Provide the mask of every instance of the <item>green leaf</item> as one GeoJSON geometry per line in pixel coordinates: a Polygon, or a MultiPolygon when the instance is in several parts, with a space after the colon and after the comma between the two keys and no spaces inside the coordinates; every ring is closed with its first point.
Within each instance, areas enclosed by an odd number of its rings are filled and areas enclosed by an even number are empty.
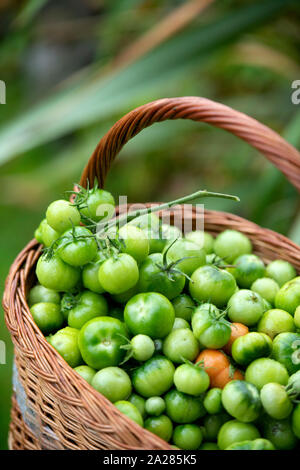
{"type": "Polygon", "coordinates": [[[15,156],[101,119],[107,119],[121,110],[141,101],[154,99],[168,94],[168,90],[178,78],[186,76],[194,66],[211,57],[211,54],[247,31],[261,25],[294,0],[268,0],[263,2],[258,1],[251,5],[234,10],[204,26],[193,30],[189,29],[159,47],[135,63],[124,69],[114,71],[107,75],[103,76],[91,72],[68,84],[68,86],[46,99],[3,128],[0,133],[0,166],[15,156]]]}

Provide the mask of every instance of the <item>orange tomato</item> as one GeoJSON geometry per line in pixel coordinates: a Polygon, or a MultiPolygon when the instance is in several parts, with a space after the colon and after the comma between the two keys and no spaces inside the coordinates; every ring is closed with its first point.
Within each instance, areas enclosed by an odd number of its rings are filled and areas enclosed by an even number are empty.
{"type": "Polygon", "coordinates": [[[223,349],[227,354],[231,354],[231,350],[233,342],[239,337],[242,336],[246,335],[249,331],[248,327],[245,325],[241,323],[232,323],[231,328],[231,334],[230,338],[228,342],[223,348],[223,349]]]}
{"type": "Polygon", "coordinates": [[[210,378],[210,387],[224,388],[226,384],[232,380],[244,380],[244,376],[239,370],[235,370],[232,375],[230,361],[224,352],[219,350],[206,349],[201,352],[197,358],[196,363],[203,360],[204,367],[206,371],[210,378]]]}

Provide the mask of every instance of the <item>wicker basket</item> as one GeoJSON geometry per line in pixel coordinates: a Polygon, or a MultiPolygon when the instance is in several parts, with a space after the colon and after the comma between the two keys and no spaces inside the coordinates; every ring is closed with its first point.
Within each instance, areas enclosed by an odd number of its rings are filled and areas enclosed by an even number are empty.
{"type": "MultiPolygon", "coordinates": [[[[11,334],[15,350],[14,385],[9,443],[11,449],[170,449],[168,444],[137,425],[122,414],[104,397],[96,391],[71,368],[45,339],[33,320],[26,302],[26,293],[35,280],[35,267],[41,248],[36,241],[31,241],[17,257],[11,268],[7,279],[3,302],[7,327],[11,334]]],[[[153,123],[170,119],[188,119],[205,122],[224,129],[243,139],[262,153],[282,171],[298,190],[300,189],[300,153],[277,134],[255,120],[226,106],[199,97],[186,97],[159,100],[137,108],[119,120],[101,140],[90,159],[81,179],[83,187],[87,181],[92,185],[96,176],[101,188],[104,184],[105,178],[115,157],[128,140],[153,123]]],[[[300,272],[300,248],[285,237],[232,214],[205,210],[205,229],[214,235],[227,228],[236,229],[246,234],[253,242],[254,250],[266,262],[276,258],[287,260],[300,272]]],[[[197,213],[192,209],[188,215],[196,223],[197,213]]]]}

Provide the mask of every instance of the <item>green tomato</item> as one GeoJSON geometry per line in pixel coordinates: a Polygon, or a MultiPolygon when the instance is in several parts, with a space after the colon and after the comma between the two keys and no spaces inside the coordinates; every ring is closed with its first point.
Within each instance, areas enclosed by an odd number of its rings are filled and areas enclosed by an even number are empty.
{"type": "Polygon", "coordinates": [[[42,225],[44,222],[45,221],[46,223],[46,219],[44,219],[39,225],[37,228],[34,232],[34,237],[37,241],[38,243],[43,244],[44,242],[43,243],[42,232],[42,225]]]}
{"type": "Polygon", "coordinates": [[[231,354],[234,360],[239,364],[245,366],[249,364],[254,360],[263,357],[267,357],[271,355],[272,349],[272,343],[271,339],[267,335],[260,333],[255,332],[251,332],[239,337],[233,342],[231,354]]]}
{"type": "Polygon", "coordinates": [[[194,397],[181,392],[177,390],[170,390],[165,396],[166,409],[166,413],[173,422],[180,424],[188,424],[193,422],[197,420],[205,415],[205,410],[203,405],[202,398],[194,397]]]}
{"type": "MultiPolygon", "coordinates": [[[[115,202],[112,194],[105,190],[95,187],[87,191],[86,197],[80,210],[81,214],[86,218],[91,219],[96,222],[100,221],[105,217],[111,217],[114,212],[115,202]]],[[[76,197],[74,202],[80,202],[76,197]]]]}
{"type": "Polygon", "coordinates": [[[223,411],[222,398],[221,400],[222,394],[222,389],[218,388],[211,388],[205,395],[203,403],[206,410],[209,414],[213,415],[221,413],[223,411]]]}
{"type": "Polygon", "coordinates": [[[292,429],[297,438],[300,439],[300,404],[297,404],[293,412],[292,417],[292,429]]]}
{"type": "Polygon", "coordinates": [[[287,418],[291,413],[293,409],[293,405],[284,386],[277,383],[266,383],[261,390],[260,395],[262,404],[264,409],[268,415],[275,419],[281,420],[287,418]]]}
{"type": "Polygon", "coordinates": [[[187,321],[188,323],[191,319],[192,313],[195,307],[195,303],[194,302],[190,296],[186,294],[182,294],[172,300],[172,302],[174,309],[175,313],[175,317],[181,318],[187,321]]]}
{"type": "Polygon", "coordinates": [[[158,355],[156,355],[134,370],[132,376],[132,382],[137,393],[147,398],[154,396],[160,396],[167,392],[173,384],[173,380],[175,368],[171,361],[165,357],[158,355]]]}
{"type": "Polygon", "coordinates": [[[124,314],[125,323],[132,334],[144,334],[151,337],[152,339],[163,338],[171,331],[174,323],[175,315],[173,306],[167,298],[159,293],[151,292],[145,293],[137,294],[128,301],[125,307],[124,314]]]}
{"type": "Polygon", "coordinates": [[[203,418],[205,440],[216,441],[220,430],[224,423],[232,419],[231,418],[227,413],[221,413],[219,414],[208,415],[203,418]]]}
{"type": "Polygon", "coordinates": [[[273,342],[272,356],[275,360],[279,362],[285,366],[289,374],[293,374],[300,370],[300,334],[296,333],[284,332],[286,333],[281,333],[276,336],[273,342]]]}
{"type": "Polygon", "coordinates": [[[136,406],[131,403],[131,402],[123,400],[121,400],[114,403],[117,408],[118,408],[120,412],[124,414],[133,421],[135,422],[142,427],[144,423],[141,414],[136,406]]]}
{"type": "Polygon", "coordinates": [[[132,355],[135,360],[140,361],[146,361],[152,357],[154,353],[155,349],[155,346],[153,340],[148,336],[141,334],[134,336],[131,340],[132,355]]]}
{"type": "Polygon", "coordinates": [[[187,321],[182,318],[175,318],[175,320],[173,326],[173,330],[176,329],[182,329],[186,328],[190,329],[190,325],[187,321]]]}
{"type": "Polygon", "coordinates": [[[202,444],[199,448],[199,450],[204,450],[208,451],[212,450],[212,451],[216,450],[220,450],[217,444],[213,442],[206,442],[202,444]]]}
{"type": "Polygon", "coordinates": [[[198,355],[200,351],[199,345],[197,340],[191,330],[187,328],[181,329],[173,329],[165,339],[163,345],[163,354],[167,357],[173,362],[178,363],[182,363],[186,360],[193,361],[198,355]]]}
{"type": "Polygon", "coordinates": [[[233,230],[225,230],[216,237],[214,244],[214,251],[218,256],[226,261],[226,263],[231,264],[239,256],[244,254],[248,254],[252,252],[252,246],[250,241],[245,235],[240,232],[233,230]]]}
{"type": "Polygon", "coordinates": [[[37,285],[30,289],[28,296],[28,305],[31,306],[38,303],[43,302],[48,302],[60,305],[60,295],[58,292],[51,289],[45,288],[45,287],[41,285],[37,285]]]}
{"type": "Polygon", "coordinates": [[[105,290],[99,281],[99,275],[98,277],[99,269],[100,265],[105,261],[106,257],[102,252],[98,251],[96,256],[94,260],[84,266],[82,272],[82,278],[83,286],[87,289],[98,294],[101,294],[105,292],[105,290]]]}
{"type": "MultiPolygon", "coordinates": [[[[213,265],[217,267],[221,267],[226,266],[226,263],[224,261],[224,260],[214,253],[213,253],[206,255],[206,264],[209,265],[213,265]]],[[[228,268],[227,270],[229,272],[230,272],[228,268]]]]}
{"type": "Polygon", "coordinates": [[[279,290],[279,287],[275,280],[274,280],[270,278],[263,277],[256,280],[251,286],[251,290],[259,294],[268,302],[273,305],[274,305],[276,295],[279,290]]]}
{"type": "Polygon", "coordinates": [[[198,230],[187,233],[185,236],[186,239],[191,241],[195,243],[201,248],[205,250],[206,254],[210,254],[213,253],[214,241],[214,239],[212,235],[207,232],[201,231],[202,230],[198,230]]]}
{"type": "Polygon", "coordinates": [[[246,440],[254,440],[260,438],[259,432],[253,424],[241,422],[237,420],[232,420],[225,423],[221,428],[218,434],[218,445],[221,450],[224,450],[233,444],[239,443],[246,440]]]}
{"type": "Polygon", "coordinates": [[[178,269],[187,275],[191,275],[196,269],[205,264],[206,258],[205,250],[201,249],[196,243],[183,238],[178,240],[171,245],[173,246],[167,245],[164,250],[163,253],[167,252],[166,258],[168,263],[176,263],[176,269],[178,269]]]}
{"type": "Polygon", "coordinates": [[[146,420],[144,425],[145,429],[146,429],[159,437],[167,442],[169,442],[172,436],[173,430],[173,426],[171,421],[168,417],[164,415],[160,415],[159,417],[151,417],[146,420]]]}
{"type": "Polygon", "coordinates": [[[185,285],[185,276],[177,272],[173,273],[164,265],[163,255],[160,253],[153,253],[144,260],[140,267],[140,273],[138,285],[138,292],[157,292],[163,294],[170,300],[178,296],[182,291],[185,285]]]}
{"type": "Polygon", "coordinates": [[[298,442],[298,440],[293,431],[291,422],[289,419],[279,420],[274,419],[270,417],[265,417],[263,424],[263,436],[270,441],[271,441],[277,450],[290,450],[295,448],[298,442]]]}
{"type": "Polygon", "coordinates": [[[238,285],[243,288],[249,288],[257,279],[262,278],[265,274],[265,267],[263,261],[257,256],[253,254],[246,254],[238,257],[234,262],[235,267],[232,269],[232,273],[236,279],[238,285]]]}
{"type": "Polygon", "coordinates": [[[57,351],[69,365],[73,368],[83,364],[83,360],[78,346],[78,342],[79,330],[70,327],[66,327],[56,332],[54,335],[47,337],[49,342],[57,351]]]}
{"type": "Polygon", "coordinates": [[[181,365],[175,370],[174,379],[174,383],[177,390],[186,394],[194,396],[199,396],[208,389],[210,384],[210,380],[208,375],[203,368],[196,365],[187,363],[181,365]]]}
{"type": "Polygon", "coordinates": [[[131,380],[127,373],[122,369],[118,367],[105,367],[96,373],[92,380],[91,385],[99,392],[103,395],[109,400],[114,403],[122,400],[126,400],[130,396],[132,389],[131,380]]]}
{"type": "Polygon", "coordinates": [[[290,281],[283,285],[276,295],[275,301],[275,305],[277,309],[282,309],[288,312],[293,316],[296,310],[296,309],[300,304],[300,277],[298,277],[290,281]]]}
{"type": "Polygon", "coordinates": [[[247,440],[240,442],[235,443],[227,447],[225,450],[256,450],[254,451],[261,450],[275,450],[274,446],[269,440],[260,438],[262,439],[247,440]]]}
{"type": "Polygon", "coordinates": [[[164,399],[159,396],[155,396],[147,399],[145,405],[145,409],[148,415],[160,416],[164,412],[166,407],[164,399]]]}
{"type": "Polygon", "coordinates": [[[68,325],[74,328],[81,329],[83,325],[92,319],[98,317],[102,316],[106,316],[108,312],[108,307],[107,300],[101,295],[93,292],[87,291],[82,291],[75,299],[72,307],[69,311],[68,316],[68,325]]]}
{"type": "Polygon", "coordinates": [[[134,393],[132,393],[128,399],[128,401],[134,405],[139,411],[143,419],[146,415],[145,403],[146,405],[146,400],[142,397],[141,396],[134,393]]]}
{"type": "Polygon", "coordinates": [[[192,330],[195,336],[199,342],[201,347],[212,349],[219,349],[223,347],[229,340],[231,333],[231,329],[227,321],[221,316],[215,313],[213,309],[202,309],[197,308],[194,313],[192,319],[192,330]]]}
{"type": "Polygon", "coordinates": [[[127,344],[127,332],[124,324],[117,319],[105,316],[101,316],[93,319],[84,324],[80,331],[79,338],[79,347],[83,358],[87,365],[96,369],[106,368],[110,366],[116,366],[121,363],[122,359],[124,358],[125,352],[120,346],[127,344]]]}
{"type": "Polygon", "coordinates": [[[60,233],[55,230],[48,224],[46,219],[44,219],[41,223],[40,227],[40,231],[42,240],[42,243],[47,247],[51,246],[60,236],[60,233]]]}
{"type": "Polygon", "coordinates": [[[56,255],[55,255],[48,261],[45,256],[41,256],[38,261],[36,269],[36,273],[39,283],[45,287],[56,291],[65,292],[71,291],[75,288],[78,283],[80,279],[80,271],[78,268],[71,266],[67,264],[56,255]]]}
{"type": "Polygon", "coordinates": [[[80,365],[82,366],[75,367],[74,370],[84,379],[91,385],[94,375],[95,377],[96,371],[96,370],[86,365],[80,365]]]}
{"type": "Polygon", "coordinates": [[[280,309],[271,309],[264,313],[259,322],[257,327],[258,331],[267,334],[272,339],[277,335],[284,332],[295,332],[295,326],[293,317],[285,311],[280,309]]]}
{"type": "Polygon", "coordinates": [[[34,305],[29,309],[35,322],[42,332],[47,335],[56,331],[62,326],[64,322],[64,318],[60,310],[60,306],[54,303],[46,302],[41,302],[34,305]]]}
{"type": "Polygon", "coordinates": [[[286,369],[283,365],[276,361],[272,359],[266,358],[261,358],[254,361],[247,367],[245,375],[245,380],[253,384],[260,390],[261,390],[264,385],[271,382],[280,383],[278,384],[286,385],[288,381],[288,373],[286,369]]]}
{"type": "Polygon", "coordinates": [[[256,387],[252,384],[242,380],[233,380],[227,383],[222,392],[222,403],[226,411],[233,417],[244,423],[248,423],[256,420],[261,412],[261,404],[259,392],[256,387]]]}
{"type": "Polygon", "coordinates": [[[83,227],[74,227],[74,228],[67,230],[62,236],[59,241],[57,248],[57,252],[61,259],[66,263],[72,266],[82,266],[92,261],[95,257],[97,253],[97,244],[95,239],[91,232],[87,228],[83,227]]]}
{"type": "Polygon", "coordinates": [[[139,277],[139,269],[136,260],[131,256],[125,253],[121,253],[113,256],[103,262],[100,266],[98,274],[99,281],[105,290],[111,294],[120,294],[125,292],[132,288],[137,284],[139,277]]]}
{"type": "Polygon", "coordinates": [[[69,202],[65,200],[58,200],[53,202],[49,205],[47,209],[46,214],[47,223],[57,232],[62,233],[70,229],[74,226],[79,226],[81,217],[78,209],[69,202]]]}
{"type": "Polygon", "coordinates": [[[273,261],[267,265],[266,270],[266,275],[271,278],[275,280],[280,287],[281,287],[287,282],[291,280],[296,277],[297,274],[295,269],[289,262],[282,260],[277,260],[273,261]]]}
{"type": "Polygon", "coordinates": [[[296,309],[295,311],[294,318],[295,325],[297,329],[300,329],[300,304],[296,309]]]}
{"type": "Polygon", "coordinates": [[[121,246],[122,252],[130,255],[139,263],[141,262],[148,256],[150,248],[149,246],[149,242],[144,231],[137,227],[133,225],[127,224],[120,228],[119,233],[119,239],[121,242],[121,246]]]}
{"type": "Polygon", "coordinates": [[[233,276],[228,272],[211,265],[207,265],[199,268],[192,274],[190,283],[189,284],[189,290],[192,297],[199,302],[210,302],[219,307],[225,306],[230,298],[236,290],[236,282],[233,276]]]}
{"type": "Polygon", "coordinates": [[[173,441],[176,446],[181,449],[186,450],[197,450],[202,443],[203,437],[200,427],[195,424],[185,424],[183,425],[179,425],[175,427],[173,434],[173,441]]]}
{"type": "Polygon", "coordinates": [[[243,323],[244,325],[251,326],[255,325],[259,321],[263,314],[265,310],[264,302],[260,295],[256,293],[246,289],[242,289],[235,293],[230,299],[228,303],[228,315],[229,319],[233,322],[243,323]]]}

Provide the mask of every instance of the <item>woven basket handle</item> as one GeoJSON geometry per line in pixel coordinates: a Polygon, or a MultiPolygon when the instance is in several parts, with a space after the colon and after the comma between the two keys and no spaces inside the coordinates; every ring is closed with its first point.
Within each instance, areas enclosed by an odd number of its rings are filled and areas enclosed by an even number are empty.
{"type": "Polygon", "coordinates": [[[180,97],[178,98],[168,98],[151,102],[135,109],[118,121],[99,142],[82,174],[80,184],[86,187],[88,181],[91,188],[96,177],[100,188],[104,186],[106,176],[115,157],[129,140],[145,128],[157,122],[168,120],[187,119],[208,123],[228,131],[241,138],[257,149],[280,170],[300,192],[300,154],[297,149],[288,143],[274,131],[248,116],[222,104],[201,97],[180,97]]]}

